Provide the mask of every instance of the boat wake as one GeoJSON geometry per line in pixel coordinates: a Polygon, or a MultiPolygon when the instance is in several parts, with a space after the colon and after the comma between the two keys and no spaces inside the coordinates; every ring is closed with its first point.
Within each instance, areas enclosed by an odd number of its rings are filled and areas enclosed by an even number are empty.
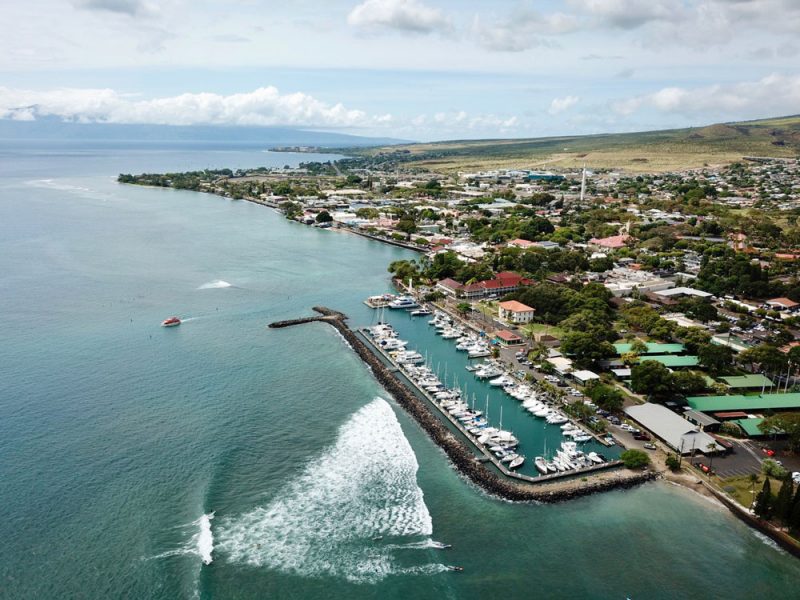
{"type": "Polygon", "coordinates": [[[214,280],[203,284],[197,288],[198,290],[217,289],[223,289],[227,288],[234,287],[232,284],[223,280],[214,280]]]}
{"type": "Polygon", "coordinates": [[[441,572],[443,565],[398,566],[394,561],[390,549],[372,541],[383,537],[428,536],[432,534],[432,521],[416,479],[418,463],[393,410],[384,399],[377,398],[358,411],[341,427],[334,445],[315,461],[270,504],[221,523],[217,529],[217,552],[231,562],[269,568],[309,577],[334,575],[353,582],[374,583],[392,574],[441,572]]]}
{"type": "Polygon", "coordinates": [[[154,559],[160,559],[174,556],[193,555],[198,556],[202,560],[203,564],[208,565],[214,561],[212,555],[214,548],[214,540],[211,528],[211,521],[214,517],[214,511],[203,515],[198,520],[194,521],[187,526],[195,529],[195,532],[187,544],[180,548],[174,550],[170,550],[149,558],[154,559]]]}

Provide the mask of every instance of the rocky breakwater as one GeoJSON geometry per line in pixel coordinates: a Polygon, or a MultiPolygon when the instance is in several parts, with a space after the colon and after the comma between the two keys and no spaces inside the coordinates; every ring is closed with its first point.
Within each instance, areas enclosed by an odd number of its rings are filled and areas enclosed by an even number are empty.
{"type": "Polygon", "coordinates": [[[346,324],[347,317],[342,313],[325,307],[317,306],[312,309],[321,316],[303,318],[273,323],[269,327],[277,328],[312,322],[325,322],[336,328],[362,360],[369,366],[378,381],[444,451],[457,469],[472,482],[490,494],[512,501],[558,502],[614,489],[629,488],[656,478],[657,474],[651,471],[632,472],[623,470],[550,483],[528,484],[510,480],[492,471],[476,457],[466,444],[451,431],[446,426],[413,391],[400,382],[385,364],[346,324]]]}

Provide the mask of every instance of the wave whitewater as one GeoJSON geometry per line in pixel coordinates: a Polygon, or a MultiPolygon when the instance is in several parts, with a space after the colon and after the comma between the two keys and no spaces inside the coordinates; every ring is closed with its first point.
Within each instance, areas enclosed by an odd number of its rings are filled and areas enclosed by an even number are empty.
{"type": "Polygon", "coordinates": [[[339,576],[353,582],[372,583],[396,573],[435,573],[447,569],[442,565],[425,565],[404,569],[394,564],[390,550],[372,541],[380,537],[431,536],[432,520],[416,480],[418,462],[393,410],[383,398],[376,398],[351,417],[341,428],[333,446],[314,462],[270,504],[229,520],[219,526],[217,550],[232,562],[273,569],[310,577],[329,575],[339,576]]]}
{"type": "Polygon", "coordinates": [[[233,287],[232,284],[223,280],[215,280],[208,282],[201,285],[197,288],[198,290],[215,289],[223,289],[233,287]]]}
{"type": "Polygon", "coordinates": [[[181,528],[188,527],[197,528],[189,541],[183,547],[173,550],[166,551],[150,558],[153,559],[160,559],[174,556],[193,555],[198,556],[206,566],[213,562],[212,554],[214,550],[214,539],[211,527],[211,520],[214,519],[214,511],[203,515],[198,519],[186,526],[181,526],[181,528]]]}

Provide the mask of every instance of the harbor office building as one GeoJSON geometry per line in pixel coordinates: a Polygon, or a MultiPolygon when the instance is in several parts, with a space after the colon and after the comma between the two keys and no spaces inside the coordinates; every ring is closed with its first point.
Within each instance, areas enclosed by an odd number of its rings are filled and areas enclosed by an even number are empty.
{"type": "Polygon", "coordinates": [[[513,301],[499,302],[499,317],[501,321],[517,324],[523,324],[530,323],[534,317],[535,309],[517,301],[513,301]]]}

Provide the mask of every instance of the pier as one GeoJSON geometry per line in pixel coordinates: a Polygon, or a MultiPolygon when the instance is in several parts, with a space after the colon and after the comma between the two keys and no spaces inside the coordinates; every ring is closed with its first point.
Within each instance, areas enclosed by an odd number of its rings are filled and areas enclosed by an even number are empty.
{"type": "Polygon", "coordinates": [[[459,423],[453,423],[448,413],[449,426],[433,412],[434,403],[418,388],[401,380],[401,375],[392,361],[370,349],[362,335],[355,332],[346,323],[347,317],[343,313],[321,306],[317,306],[312,309],[320,315],[270,323],[269,328],[281,328],[312,322],[324,322],[334,327],[344,338],[355,352],[371,369],[375,377],[392,396],[443,450],[458,470],[465,476],[488,493],[508,500],[521,501],[557,502],[613,489],[632,487],[655,478],[657,474],[651,471],[633,472],[619,470],[609,473],[605,464],[601,474],[591,468],[570,474],[568,478],[553,476],[531,477],[510,472],[505,466],[483,450],[477,455],[467,444],[474,446],[459,423]]]}

